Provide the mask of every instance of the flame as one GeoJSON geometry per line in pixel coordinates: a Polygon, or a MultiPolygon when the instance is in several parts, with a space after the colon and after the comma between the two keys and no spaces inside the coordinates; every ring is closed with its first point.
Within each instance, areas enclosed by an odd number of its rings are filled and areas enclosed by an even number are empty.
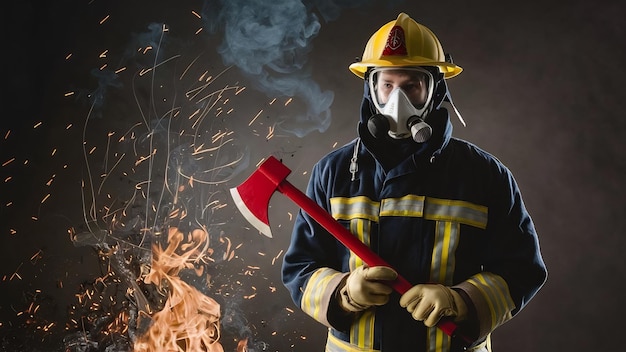
{"type": "Polygon", "coordinates": [[[156,285],[162,293],[167,291],[167,300],[163,309],[151,316],[152,323],[148,331],[135,342],[134,351],[138,352],[173,351],[194,351],[223,352],[223,346],[219,343],[220,333],[220,307],[218,303],[182,280],[179,276],[182,269],[194,269],[199,276],[203,273],[202,266],[208,259],[208,232],[204,229],[194,229],[186,237],[176,226],[168,229],[168,246],[164,249],[159,245],[153,246],[153,257],[151,270],[144,279],[144,283],[156,285]]]}
{"type": "Polygon", "coordinates": [[[239,341],[236,350],[236,352],[248,352],[247,345],[247,340],[248,340],[247,338],[239,341]]]}

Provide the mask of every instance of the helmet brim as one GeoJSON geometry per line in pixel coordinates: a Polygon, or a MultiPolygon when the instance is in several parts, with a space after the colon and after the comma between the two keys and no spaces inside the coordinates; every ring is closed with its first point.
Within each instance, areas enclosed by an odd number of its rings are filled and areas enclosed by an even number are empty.
{"type": "Polygon", "coordinates": [[[413,59],[411,60],[404,57],[388,57],[385,59],[375,59],[357,62],[350,65],[349,67],[350,71],[360,78],[363,79],[368,69],[372,67],[410,67],[431,66],[438,67],[443,74],[445,79],[453,78],[462,72],[463,69],[459,66],[451,63],[443,62],[435,62],[427,60],[419,61],[413,59]]]}

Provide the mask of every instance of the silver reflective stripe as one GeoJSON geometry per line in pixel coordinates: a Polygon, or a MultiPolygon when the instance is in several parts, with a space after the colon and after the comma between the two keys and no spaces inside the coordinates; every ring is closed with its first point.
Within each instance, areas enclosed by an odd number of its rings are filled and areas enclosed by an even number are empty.
{"type": "Polygon", "coordinates": [[[391,198],[383,199],[381,203],[381,209],[380,216],[397,216],[418,217],[422,217],[424,208],[425,198],[424,196],[409,195],[399,198],[391,198]]]}
{"type": "MultiPolygon", "coordinates": [[[[371,221],[356,218],[350,220],[350,232],[356,236],[360,241],[369,247],[371,247],[371,239],[370,235],[371,231],[371,221]]],[[[351,271],[365,263],[357,256],[350,250],[350,255],[349,264],[351,271]]]]}
{"type": "Polygon", "coordinates": [[[425,202],[424,209],[424,219],[443,221],[450,221],[473,226],[483,229],[485,229],[487,225],[488,215],[488,208],[483,206],[464,201],[433,198],[428,197],[425,202]]]}
{"type": "Polygon", "coordinates": [[[330,199],[332,216],[337,219],[348,220],[359,218],[377,222],[379,217],[390,216],[422,217],[429,220],[456,222],[484,229],[487,225],[488,215],[488,207],[471,203],[466,201],[443,199],[413,195],[408,195],[400,198],[387,198],[378,203],[364,196],[354,197],[336,197],[330,199]]]}
{"type": "Polygon", "coordinates": [[[373,349],[374,345],[374,323],[375,319],[374,308],[372,308],[363,312],[353,323],[351,327],[350,334],[350,344],[355,346],[361,349],[373,349]]]}
{"type": "MultiPolygon", "coordinates": [[[[336,219],[349,220],[350,224],[350,232],[356,236],[359,240],[369,247],[371,242],[370,236],[371,230],[371,224],[378,221],[379,203],[372,201],[366,197],[361,196],[350,198],[331,198],[331,213],[336,219]]],[[[355,348],[359,350],[363,349],[368,351],[372,349],[374,345],[374,326],[375,316],[372,309],[362,313],[353,323],[350,330],[350,344],[355,348]]],[[[351,270],[363,265],[363,260],[350,251],[349,265],[351,270]]]]}
{"type": "Polygon", "coordinates": [[[333,335],[329,329],[326,346],[325,352],[380,352],[379,350],[366,348],[360,348],[350,344],[347,342],[340,339],[333,335]]]}
{"type": "MultiPolygon", "coordinates": [[[[449,286],[453,284],[453,277],[455,266],[455,253],[458,243],[460,235],[460,224],[457,222],[443,221],[436,221],[434,244],[431,261],[430,282],[434,282],[449,286]]],[[[439,352],[448,351],[450,347],[450,338],[441,330],[437,328],[428,328],[428,346],[427,348],[429,352],[439,352]]]]}
{"type": "Polygon", "coordinates": [[[366,219],[373,221],[378,222],[380,203],[371,200],[367,197],[363,196],[349,198],[341,197],[330,198],[331,209],[331,213],[334,218],[340,220],[349,220],[357,218],[366,219]]]}
{"type": "Polygon", "coordinates": [[[481,293],[484,297],[491,314],[491,326],[493,330],[498,326],[511,319],[511,311],[516,308],[513,301],[506,281],[500,276],[496,274],[488,272],[483,272],[473,276],[467,281],[479,289],[481,293]]]}
{"type": "Polygon", "coordinates": [[[453,284],[453,275],[455,267],[455,253],[458,243],[460,235],[460,226],[458,223],[446,222],[437,222],[431,264],[430,281],[449,286],[453,284]]]}
{"type": "Polygon", "coordinates": [[[432,352],[440,352],[449,351],[450,347],[450,337],[447,335],[440,329],[436,327],[431,327],[433,328],[428,328],[427,333],[428,338],[427,339],[427,351],[432,352]]]}
{"type": "Polygon", "coordinates": [[[326,312],[326,311],[320,308],[324,306],[324,300],[329,294],[334,287],[329,287],[329,283],[336,277],[342,275],[341,273],[329,268],[320,268],[313,273],[307,283],[302,296],[301,303],[301,309],[306,313],[318,321],[324,321],[326,312]]]}

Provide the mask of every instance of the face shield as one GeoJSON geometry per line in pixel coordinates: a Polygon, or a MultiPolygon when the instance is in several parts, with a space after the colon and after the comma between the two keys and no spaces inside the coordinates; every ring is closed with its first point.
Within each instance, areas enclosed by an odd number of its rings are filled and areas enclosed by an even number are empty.
{"type": "Polygon", "coordinates": [[[431,111],[434,86],[434,79],[430,71],[417,67],[382,67],[373,69],[367,73],[372,100],[378,113],[368,120],[368,127],[373,135],[378,138],[386,134],[395,139],[401,139],[412,137],[417,142],[423,142],[430,138],[432,131],[431,127],[424,121],[426,116],[431,111]]]}

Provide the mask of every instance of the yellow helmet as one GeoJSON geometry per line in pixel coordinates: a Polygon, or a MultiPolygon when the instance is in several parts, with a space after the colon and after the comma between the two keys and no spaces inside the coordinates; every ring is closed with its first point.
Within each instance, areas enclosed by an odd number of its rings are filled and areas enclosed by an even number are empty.
{"type": "Polygon", "coordinates": [[[396,20],[388,22],[371,36],[366,46],[360,62],[352,63],[348,68],[358,77],[363,78],[368,68],[381,66],[390,67],[423,66],[436,66],[444,75],[445,79],[451,78],[461,73],[462,68],[446,60],[446,56],[440,43],[435,34],[426,27],[418,23],[404,13],[400,13],[396,20]]]}

